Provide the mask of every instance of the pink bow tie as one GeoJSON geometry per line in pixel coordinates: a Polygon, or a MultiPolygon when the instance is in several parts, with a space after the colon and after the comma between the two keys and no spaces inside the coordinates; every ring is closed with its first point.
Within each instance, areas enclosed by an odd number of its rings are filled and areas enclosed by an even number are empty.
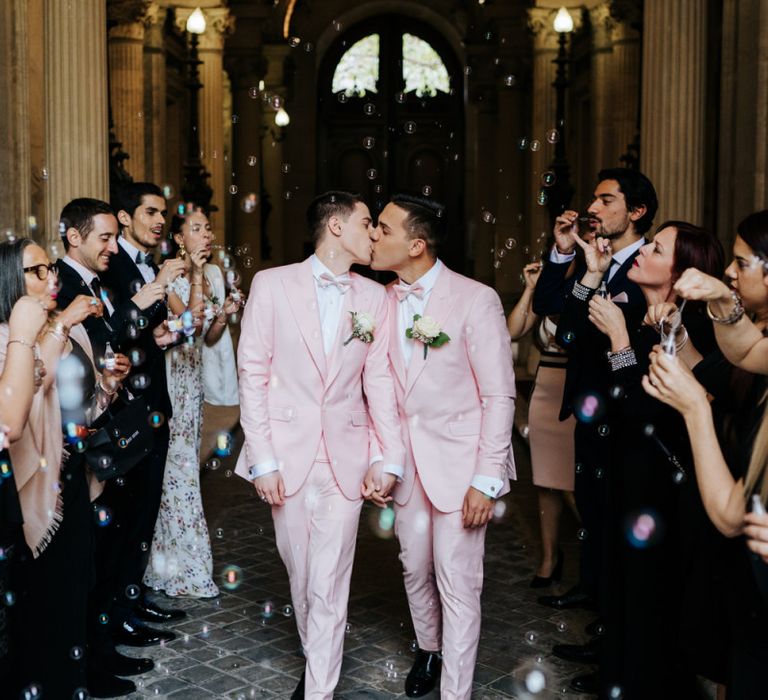
{"type": "Polygon", "coordinates": [[[345,273],[341,275],[335,276],[327,272],[322,272],[317,279],[319,287],[324,289],[330,286],[336,286],[343,295],[350,288],[352,283],[350,275],[345,273]]]}
{"type": "Polygon", "coordinates": [[[394,285],[394,290],[398,300],[398,302],[402,301],[410,295],[414,295],[418,299],[423,299],[425,291],[422,285],[418,282],[411,285],[408,285],[402,282],[400,282],[394,285]]]}

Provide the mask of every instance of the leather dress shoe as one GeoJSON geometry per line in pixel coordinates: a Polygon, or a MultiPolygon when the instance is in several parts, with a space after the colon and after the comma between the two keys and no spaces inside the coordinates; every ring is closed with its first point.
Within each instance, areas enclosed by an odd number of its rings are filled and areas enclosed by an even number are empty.
{"type": "Polygon", "coordinates": [[[105,670],[117,676],[127,676],[140,675],[151,671],[155,665],[153,660],[148,658],[136,658],[123,655],[116,652],[104,658],[100,658],[97,663],[105,670]]]}
{"type": "Polygon", "coordinates": [[[558,551],[558,555],[556,563],[550,575],[546,577],[535,575],[531,581],[530,587],[535,589],[548,587],[554,582],[558,582],[561,580],[564,566],[564,555],[562,551],[558,551]]]}
{"type": "Polygon", "coordinates": [[[570,681],[570,688],[578,693],[596,695],[598,694],[599,684],[599,680],[597,672],[575,677],[570,681]]]}
{"type": "Polygon", "coordinates": [[[439,653],[435,652],[429,652],[417,649],[414,663],[405,681],[405,692],[407,697],[421,697],[432,691],[435,687],[440,677],[442,665],[442,659],[439,653]]]}
{"type": "Polygon", "coordinates": [[[538,598],[537,602],[542,605],[560,610],[565,609],[578,608],[595,609],[595,603],[591,596],[581,591],[578,585],[560,595],[542,596],[538,598]]]}
{"type": "Polygon", "coordinates": [[[593,621],[585,626],[585,633],[592,637],[596,637],[601,636],[605,634],[605,626],[602,621],[603,620],[598,619],[593,621]]]}
{"type": "Polygon", "coordinates": [[[291,697],[291,700],[303,700],[305,695],[305,671],[303,671],[300,679],[298,684],[291,697]]]}
{"type": "Polygon", "coordinates": [[[582,645],[574,644],[557,644],[553,646],[552,651],[553,655],[559,658],[577,663],[592,664],[598,663],[599,649],[599,638],[596,638],[582,645]]]}
{"type": "Polygon", "coordinates": [[[96,667],[91,667],[88,672],[87,681],[87,689],[90,696],[96,698],[114,698],[128,695],[136,691],[136,686],[132,681],[121,678],[103,669],[96,667]]]}
{"type": "Polygon", "coordinates": [[[132,621],[124,621],[113,633],[113,639],[116,644],[120,644],[137,647],[144,647],[158,645],[164,642],[169,642],[176,638],[176,634],[162,630],[151,628],[131,620],[132,621]]]}
{"type": "Polygon", "coordinates": [[[133,612],[137,618],[143,622],[162,623],[179,620],[186,617],[186,612],[179,609],[169,609],[160,607],[148,599],[139,600],[133,612]]]}

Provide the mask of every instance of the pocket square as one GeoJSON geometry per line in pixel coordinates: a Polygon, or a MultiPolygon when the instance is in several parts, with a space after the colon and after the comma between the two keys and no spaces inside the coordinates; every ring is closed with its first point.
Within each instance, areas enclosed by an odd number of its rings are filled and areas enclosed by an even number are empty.
{"type": "Polygon", "coordinates": [[[628,303],[629,300],[626,292],[622,292],[610,297],[610,301],[617,304],[622,303],[628,303]]]}

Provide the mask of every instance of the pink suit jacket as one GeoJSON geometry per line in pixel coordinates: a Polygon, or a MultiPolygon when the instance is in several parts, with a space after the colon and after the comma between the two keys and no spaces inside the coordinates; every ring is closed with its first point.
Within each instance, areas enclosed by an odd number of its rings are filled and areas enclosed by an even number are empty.
{"type": "Polygon", "coordinates": [[[369,464],[370,440],[375,438],[386,463],[404,464],[404,450],[392,379],[387,367],[388,332],[386,291],[381,285],[351,272],[352,286],[343,297],[343,304],[336,341],[328,358],[324,352],[315,285],[310,259],[301,263],[265,270],[255,275],[244,313],[238,355],[241,420],[246,442],[237,462],[236,474],[250,481],[249,467],[272,459],[277,462],[289,497],[300,488],[312,468],[323,434],[331,466],[342,493],[349,499],[361,498],[361,485],[369,464]],[[374,340],[369,345],[356,338],[343,346],[352,331],[350,311],[369,313],[375,320],[374,340]]]}
{"type": "Polygon", "coordinates": [[[492,476],[505,482],[499,496],[509,491],[509,478],[516,478],[511,440],[516,394],[511,343],[501,302],[494,289],[442,267],[423,313],[434,319],[451,340],[440,348],[429,348],[425,361],[422,344],[415,339],[410,364],[406,369],[400,345],[398,325],[398,302],[393,289],[388,287],[390,332],[389,353],[405,441],[411,448],[407,456],[405,477],[393,496],[401,506],[409,500],[417,471],[431,504],[444,513],[462,509],[463,500],[474,475],[492,476]]]}

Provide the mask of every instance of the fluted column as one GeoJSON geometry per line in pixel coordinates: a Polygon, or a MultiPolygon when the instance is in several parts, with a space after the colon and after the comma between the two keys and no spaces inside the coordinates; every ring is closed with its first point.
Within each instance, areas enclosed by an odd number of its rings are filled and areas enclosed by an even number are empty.
{"type": "Polygon", "coordinates": [[[612,165],[617,165],[621,151],[616,152],[615,123],[613,111],[616,105],[613,76],[615,69],[613,54],[612,36],[615,24],[610,12],[610,3],[606,2],[591,8],[590,17],[593,33],[592,76],[590,83],[592,102],[591,121],[594,164],[598,169],[612,165]]]}
{"type": "Polygon", "coordinates": [[[168,178],[165,168],[165,137],[167,125],[166,94],[166,65],[164,53],[164,42],[163,31],[168,9],[153,2],[146,11],[143,54],[144,71],[145,141],[145,171],[147,180],[157,184],[166,183],[168,178]]]}
{"type": "Polygon", "coordinates": [[[125,167],[136,181],[146,180],[145,157],[145,129],[147,122],[144,113],[144,71],[143,48],[145,29],[143,21],[134,21],[111,27],[108,35],[109,67],[110,77],[109,84],[114,130],[118,140],[122,143],[122,149],[130,155],[125,167]]]}
{"type": "Polygon", "coordinates": [[[608,155],[613,158],[612,162],[617,162],[619,155],[626,153],[629,145],[633,144],[638,134],[638,121],[640,105],[640,91],[639,86],[641,54],[640,33],[625,22],[617,22],[613,30],[613,50],[612,54],[613,74],[611,85],[613,98],[612,113],[614,144],[617,151],[608,155]]]}
{"type": "Polygon", "coordinates": [[[47,176],[46,203],[47,228],[57,233],[56,224],[62,207],[72,198],[85,196],[106,199],[109,195],[108,168],[106,7],[104,0],[46,0],[44,13],[45,112],[46,117],[45,144],[47,176]]]}
{"type": "MultiPolygon", "coordinates": [[[[224,98],[223,90],[224,82],[223,53],[225,36],[234,28],[234,17],[230,15],[228,7],[204,8],[206,20],[206,32],[200,36],[198,52],[202,64],[200,68],[200,81],[203,86],[200,92],[199,114],[200,118],[199,130],[201,150],[203,154],[203,162],[210,175],[209,183],[213,191],[211,204],[218,209],[210,216],[214,231],[220,234],[226,229],[226,199],[229,195],[225,188],[226,176],[226,164],[224,160],[225,149],[224,98]]],[[[184,28],[188,17],[193,8],[178,8],[176,12],[176,20],[178,28],[184,28]]]]}
{"type": "Polygon", "coordinates": [[[707,0],[645,0],[644,10],[641,151],[641,168],[652,180],[658,192],[660,206],[657,222],[671,218],[687,220],[697,224],[702,224],[704,196],[705,111],[706,31],[707,0]]]}

